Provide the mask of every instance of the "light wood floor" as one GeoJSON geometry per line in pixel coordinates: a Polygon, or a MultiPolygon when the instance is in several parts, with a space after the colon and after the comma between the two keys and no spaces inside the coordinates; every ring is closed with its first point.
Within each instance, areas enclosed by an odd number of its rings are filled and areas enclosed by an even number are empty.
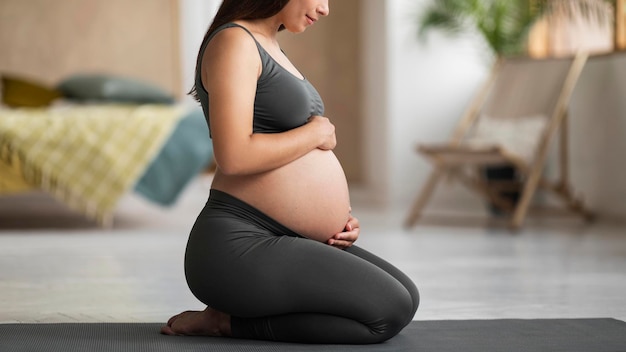
{"type": "MultiPolygon", "coordinates": [[[[189,186],[175,207],[168,209],[158,208],[134,196],[126,197],[120,204],[114,229],[101,229],[66,210],[50,198],[40,195],[0,198],[0,322],[162,322],[180,310],[204,308],[187,290],[183,275],[182,261],[189,228],[206,200],[209,181],[200,179],[189,186]]],[[[585,227],[576,221],[532,224],[519,233],[513,234],[504,229],[488,229],[478,226],[469,227],[421,225],[410,231],[403,230],[400,225],[406,212],[402,209],[381,210],[361,204],[353,204],[353,212],[362,222],[362,235],[358,244],[385,258],[409,274],[420,288],[422,301],[415,320],[451,319],[614,317],[626,321],[626,232],[623,227],[600,224],[585,227]]]]}

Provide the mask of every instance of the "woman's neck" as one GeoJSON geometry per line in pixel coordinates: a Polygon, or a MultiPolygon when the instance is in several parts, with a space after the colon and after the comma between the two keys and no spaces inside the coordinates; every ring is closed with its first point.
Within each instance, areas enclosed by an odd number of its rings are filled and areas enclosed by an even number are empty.
{"type": "Polygon", "coordinates": [[[267,39],[273,43],[278,43],[277,37],[278,31],[281,25],[281,23],[274,17],[269,18],[256,20],[246,20],[242,22],[250,31],[260,35],[267,39]]]}

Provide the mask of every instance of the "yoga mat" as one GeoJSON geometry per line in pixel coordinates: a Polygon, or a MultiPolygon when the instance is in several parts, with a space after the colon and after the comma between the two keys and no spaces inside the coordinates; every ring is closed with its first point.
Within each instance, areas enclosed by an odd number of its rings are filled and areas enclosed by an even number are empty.
{"type": "Polygon", "coordinates": [[[74,323],[52,324],[0,324],[0,351],[5,352],[178,352],[214,351],[219,352],[243,351],[248,352],[303,352],[314,351],[345,352],[349,351],[430,352],[518,352],[560,352],[613,352],[626,351],[626,323],[615,319],[546,319],[528,320],[506,319],[502,320],[459,320],[437,321],[414,321],[397,336],[384,343],[375,345],[309,345],[223,338],[166,336],[159,334],[160,323],[74,323]]]}

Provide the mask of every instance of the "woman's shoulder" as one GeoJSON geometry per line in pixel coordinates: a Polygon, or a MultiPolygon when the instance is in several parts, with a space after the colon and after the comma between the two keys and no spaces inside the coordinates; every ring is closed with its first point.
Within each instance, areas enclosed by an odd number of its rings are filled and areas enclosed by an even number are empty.
{"type": "Polygon", "coordinates": [[[231,55],[235,54],[246,55],[250,55],[258,52],[258,48],[255,39],[246,30],[238,25],[231,26],[225,26],[213,35],[210,41],[207,45],[207,51],[217,54],[231,55]]]}
{"type": "Polygon", "coordinates": [[[252,37],[244,30],[235,26],[220,29],[219,32],[215,33],[207,45],[206,49],[202,55],[201,64],[203,80],[203,85],[209,81],[210,72],[231,72],[231,76],[244,73],[249,72],[257,78],[262,70],[261,68],[262,64],[256,43],[252,37]]]}

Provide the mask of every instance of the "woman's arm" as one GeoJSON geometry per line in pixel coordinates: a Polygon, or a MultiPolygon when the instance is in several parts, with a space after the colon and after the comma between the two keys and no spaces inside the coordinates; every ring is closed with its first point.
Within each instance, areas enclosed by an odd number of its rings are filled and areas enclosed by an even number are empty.
{"type": "Polygon", "coordinates": [[[279,168],[301,157],[315,149],[332,150],[336,144],[334,127],[327,118],[318,116],[311,117],[308,124],[283,133],[269,134],[253,134],[252,124],[257,81],[261,71],[261,60],[255,43],[245,31],[239,28],[228,28],[215,35],[207,47],[202,63],[202,80],[210,98],[210,120],[216,163],[223,174],[236,175],[254,174],[279,168]]]}

